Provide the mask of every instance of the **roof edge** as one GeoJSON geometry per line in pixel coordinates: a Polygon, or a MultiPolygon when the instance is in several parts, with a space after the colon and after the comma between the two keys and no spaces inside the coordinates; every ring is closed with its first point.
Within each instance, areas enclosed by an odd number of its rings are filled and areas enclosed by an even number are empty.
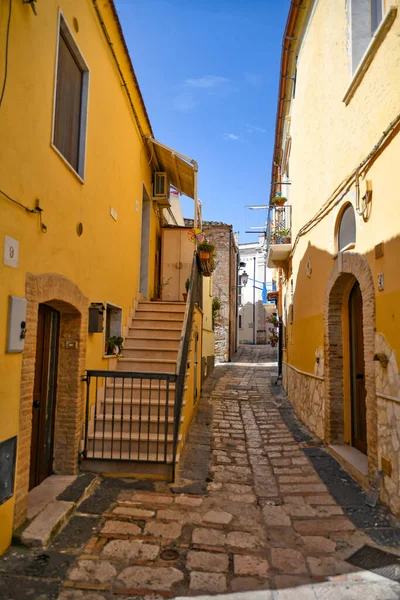
{"type": "Polygon", "coordinates": [[[122,27],[117,11],[114,0],[108,0],[110,6],[115,20],[120,37],[121,42],[124,50],[130,67],[130,71],[134,81],[134,84],[138,93],[144,114],[151,133],[154,138],[154,135],[149,117],[143,97],[133,66],[131,58],[126,42],[123,32],[122,27]]]}

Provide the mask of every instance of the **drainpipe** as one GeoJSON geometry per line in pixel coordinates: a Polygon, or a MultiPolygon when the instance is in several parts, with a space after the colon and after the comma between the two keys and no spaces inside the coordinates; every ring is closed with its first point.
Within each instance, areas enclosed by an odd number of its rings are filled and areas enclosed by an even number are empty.
{"type": "MultiPolygon", "coordinates": [[[[199,224],[198,221],[198,165],[196,161],[192,160],[191,162],[192,162],[194,170],[194,229],[197,229],[199,224]]],[[[201,227],[201,222],[200,224],[200,229],[201,227]]]]}
{"type": "Polygon", "coordinates": [[[253,271],[254,275],[253,277],[254,281],[253,286],[253,344],[256,344],[256,327],[255,318],[256,314],[255,305],[255,295],[256,267],[256,256],[254,256],[253,259],[253,271]]]}

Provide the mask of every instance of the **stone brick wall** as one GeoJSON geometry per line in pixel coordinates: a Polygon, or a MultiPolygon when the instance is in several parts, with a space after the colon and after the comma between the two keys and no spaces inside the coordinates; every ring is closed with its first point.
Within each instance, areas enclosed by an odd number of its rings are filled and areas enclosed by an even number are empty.
{"type": "Polygon", "coordinates": [[[236,284],[237,262],[237,250],[233,234],[231,225],[221,224],[216,224],[205,222],[203,225],[203,230],[206,237],[216,248],[217,255],[216,262],[216,266],[213,276],[213,297],[218,297],[221,305],[221,308],[215,326],[215,362],[225,362],[230,360],[233,354],[235,348],[236,332],[236,284]]]}
{"type": "Polygon", "coordinates": [[[26,317],[27,329],[22,362],[20,400],[20,410],[15,489],[15,510],[14,529],[19,528],[26,516],[29,482],[31,437],[32,429],[32,404],[35,373],[36,343],[39,303],[47,303],[61,313],[60,334],[54,443],[54,461],[53,466],[55,473],[76,474],[78,467],[78,447],[81,436],[84,412],[84,397],[81,377],[84,373],[88,324],[88,300],[74,283],[61,275],[53,274],[44,274],[40,275],[26,274],[26,287],[27,311],[26,317]],[[66,340],[76,341],[76,348],[66,348],[66,340]]]}
{"type": "Polygon", "coordinates": [[[283,377],[284,387],[289,397],[297,415],[307,426],[311,431],[321,439],[324,439],[324,420],[321,415],[324,415],[324,378],[319,376],[314,377],[300,373],[294,369],[289,365],[283,365],[283,377]]]}
{"type": "Polygon", "coordinates": [[[363,308],[363,325],[366,403],[367,443],[369,474],[370,478],[378,467],[377,452],[377,416],[374,356],[375,352],[375,296],[373,280],[367,259],[360,254],[353,252],[339,253],[335,261],[327,282],[324,304],[324,339],[325,361],[325,438],[328,443],[342,443],[344,438],[343,344],[342,335],[343,302],[346,292],[351,284],[357,280],[361,289],[363,308]]]}

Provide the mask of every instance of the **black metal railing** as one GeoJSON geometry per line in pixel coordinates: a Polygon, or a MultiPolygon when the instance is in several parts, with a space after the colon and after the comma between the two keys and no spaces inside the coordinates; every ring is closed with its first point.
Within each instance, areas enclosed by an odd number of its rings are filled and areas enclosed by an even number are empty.
{"type": "Polygon", "coordinates": [[[172,462],[174,443],[174,386],[177,378],[175,374],[113,371],[99,370],[87,370],[86,375],[86,412],[83,457],[87,459],[157,462],[167,463],[172,462]]]}
{"type": "Polygon", "coordinates": [[[173,480],[175,476],[175,466],[180,434],[182,411],[195,304],[202,308],[202,277],[198,263],[197,254],[194,254],[189,288],[175,373],[129,372],[125,371],[87,370],[84,379],[86,383],[86,410],[82,456],[86,460],[96,459],[103,460],[131,461],[169,463],[173,465],[173,480]]]}
{"type": "Polygon", "coordinates": [[[175,421],[174,444],[173,454],[175,466],[179,437],[179,430],[181,418],[185,387],[185,382],[188,365],[188,360],[193,321],[194,310],[196,303],[201,309],[202,305],[202,277],[198,262],[197,252],[193,257],[189,289],[182,330],[182,334],[178,354],[176,372],[177,378],[175,392],[175,421]]]}
{"type": "Polygon", "coordinates": [[[292,228],[292,207],[286,204],[282,206],[270,205],[268,212],[267,230],[266,234],[267,248],[267,253],[270,246],[280,244],[291,244],[292,228]]]}

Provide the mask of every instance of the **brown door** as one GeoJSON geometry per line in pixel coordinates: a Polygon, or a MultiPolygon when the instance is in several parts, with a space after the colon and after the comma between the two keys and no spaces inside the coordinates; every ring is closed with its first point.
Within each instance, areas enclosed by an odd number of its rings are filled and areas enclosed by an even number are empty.
{"type": "Polygon", "coordinates": [[[52,473],[54,426],[56,395],[57,372],[59,333],[59,325],[60,317],[58,312],[45,304],[39,304],[36,353],[35,375],[32,414],[32,428],[30,474],[29,490],[38,485],[52,473]]]}
{"type": "Polygon", "coordinates": [[[352,445],[360,451],[367,455],[366,422],[366,399],[364,357],[363,327],[362,320],[362,298],[359,284],[357,281],[350,292],[349,303],[349,320],[350,342],[350,377],[351,395],[352,445]]]}

